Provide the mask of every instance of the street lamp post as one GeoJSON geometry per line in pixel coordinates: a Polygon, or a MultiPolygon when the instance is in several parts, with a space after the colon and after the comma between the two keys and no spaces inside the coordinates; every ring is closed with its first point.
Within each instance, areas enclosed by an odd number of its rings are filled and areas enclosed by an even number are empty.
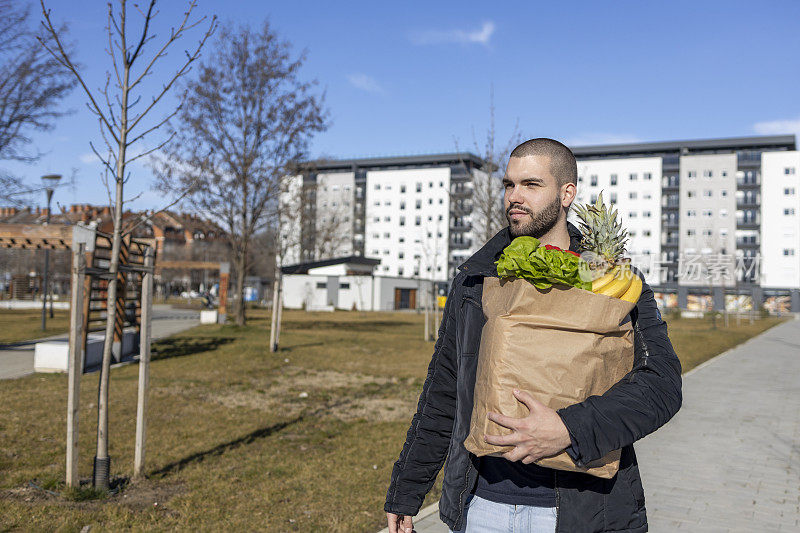
{"type": "MultiPolygon", "coordinates": [[[[46,175],[41,178],[45,188],[47,200],[47,205],[46,224],[49,225],[50,219],[50,206],[52,197],[54,190],[61,178],[61,175],[55,174],[46,175]]],[[[45,248],[44,283],[43,282],[42,301],[41,328],[43,332],[46,328],[46,314],[48,287],[49,261],[49,248],[45,248]]],[[[51,298],[51,313],[52,311],[52,296],[51,298]]]]}

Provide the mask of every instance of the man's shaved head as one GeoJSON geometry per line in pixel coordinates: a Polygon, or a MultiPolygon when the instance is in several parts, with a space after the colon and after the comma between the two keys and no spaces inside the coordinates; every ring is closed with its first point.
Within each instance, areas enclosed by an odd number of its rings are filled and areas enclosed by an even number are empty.
{"type": "Polygon", "coordinates": [[[574,155],[568,147],[561,143],[555,140],[547,138],[535,138],[524,142],[519,145],[511,152],[510,157],[546,156],[550,158],[550,170],[560,186],[570,182],[577,185],[577,164],[574,155]]]}

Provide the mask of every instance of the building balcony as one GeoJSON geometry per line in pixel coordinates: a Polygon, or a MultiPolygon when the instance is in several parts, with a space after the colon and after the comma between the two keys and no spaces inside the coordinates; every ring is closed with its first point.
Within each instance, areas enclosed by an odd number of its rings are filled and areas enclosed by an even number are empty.
{"type": "Polygon", "coordinates": [[[679,179],[669,179],[667,176],[662,179],[662,189],[667,190],[674,190],[679,189],[679,179]]]}
{"type": "Polygon", "coordinates": [[[674,229],[679,227],[679,220],[677,219],[662,219],[662,226],[665,228],[670,228],[674,229]]]}
{"type": "Polygon", "coordinates": [[[761,152],[739,152],[737,155],[737,164],[739,168],[757,168],[761,166],[761,152]]]}
{"type": "Polygon", "coordinates": [[[759,248],[760,246],[759,240],[756,238],[752,239],[742,238],[736,240],[736,247],[744,249],[745,248],[759,248]]]}
{"type": "Polygon", "coordinates": [[[737,178],[737,187],[741,189],[755,188],[760,187],[760,181],[761,181],[759,177],[745,177],[743,178],[737,178]]]}
{"type": "Polygon", "coordinates": [[[755,209],[760,207],[760,196],[755,198],[738,198],[736,203],[737,209],[755,209]]]}
{"type": "Polygon", "coordinates": [[[451,250],[458,250],[467,249],[472,246],[472,239],[465,239],[461,242],[450,239],[450,246],[451,250]]]}
{"type": "Polygon", "coordinates": [[[667,247],[677,247],[679,243],[679,239],[677,238],[663,238],[662,236],[662,246],[667,247]]]}
{"type": "Polygon", "coordinates": [[[737,220],[736,225],[737,229],[760,229],[760,221],[759,217],[754,219],[747,219],[737,220]]]}
{"type": "Polygon", "coordinates": [[[461,232],[468,231],[472,228],[471,224],[463,223],[459,223],[461,224],[451,224],[449,228],[451,232],[461,232]]]}

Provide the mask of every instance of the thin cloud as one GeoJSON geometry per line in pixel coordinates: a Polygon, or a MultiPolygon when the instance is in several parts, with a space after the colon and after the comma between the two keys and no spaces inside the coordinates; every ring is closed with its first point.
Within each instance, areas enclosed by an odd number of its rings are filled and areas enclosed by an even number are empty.
{"type": "Polygon", "coordinates": [[[633,135],[596,132],[586,132],[567,139],[564,143],[570,146],[587,146],[594,145],[617,144],[621,144],[641,142],[642,139],[633,135]]]}
{"type": "Polygon", "coordinates": [[[79,156],[79,160],[83,163],[86,164],[92,164],[100,161],[98,157],[94,153],[90,152],[83,154],[79,156]]]}
{"type": "Polygon", "coordinates": [[[361,73],[355,73],[347,76],[349,83],[356,88],[367,92],[376,93],[383,93],[383,87],[371,76],[361,73]]]}
{"type": "Polygon", "coordinates": [[[491,20],[483,23],[480,29],[468,31],[458,29],[448,30],[428,30],[418,31],[411,33],[410,38],[411,42],[416,45],[425,45],[449,43],[464,44],[479,44],[488,46],[496,28],[495,24],[491,20]]]}
{"type": "Polygon", "coordinates": [[[793,133],[800,132],[800,118],[795,119],[790,119],[767,121],[758,122],[754,124],[753,128],[756,133],[761,135],[782,134],[793,133]]]}

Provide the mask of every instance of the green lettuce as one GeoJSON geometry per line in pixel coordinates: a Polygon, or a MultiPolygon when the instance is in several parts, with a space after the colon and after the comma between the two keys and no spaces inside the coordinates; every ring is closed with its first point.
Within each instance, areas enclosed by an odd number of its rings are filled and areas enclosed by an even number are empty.
{"type": "Polygon", "coordinates": [[[562,284],[590,290],[592,286],[591,281],[584,281],[580,275],[581,269],[588,269],[588,264],[582,259],[566,251],[558,249],[548,249],[540,245],[540,241],[534,237],[526,236],[521,236],[514,239],[504,250],[502,254],[496,262],[499,277],[513,277],[526,279],[539,289],[548,289],[554,284],[562,284]]]}

